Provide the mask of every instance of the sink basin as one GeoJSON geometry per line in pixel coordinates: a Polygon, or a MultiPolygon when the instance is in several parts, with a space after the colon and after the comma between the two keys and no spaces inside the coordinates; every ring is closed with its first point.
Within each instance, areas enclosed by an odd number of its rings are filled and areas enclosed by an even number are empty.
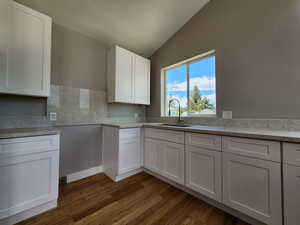
{"type": "Polygon", "coordinates": [[[179,127],[191,127],[191,125],[183,124],[169,124],[165,123],[167,124],[162,124],[162,126],[166,126],[179,127]]]}

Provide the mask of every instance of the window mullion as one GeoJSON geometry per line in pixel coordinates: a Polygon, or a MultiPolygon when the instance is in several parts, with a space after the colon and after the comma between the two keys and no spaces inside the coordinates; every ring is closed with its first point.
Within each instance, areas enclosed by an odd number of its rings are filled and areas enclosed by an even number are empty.
{"type": "Polygon", "coordinates": [[[190,64],[186,64],[187,66],[187,115],[189,115],[190,101],[190,64]]]}

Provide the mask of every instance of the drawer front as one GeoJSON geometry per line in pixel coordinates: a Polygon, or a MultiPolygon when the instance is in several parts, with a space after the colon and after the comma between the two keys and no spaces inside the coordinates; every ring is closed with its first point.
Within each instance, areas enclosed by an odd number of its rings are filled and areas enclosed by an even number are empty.
{"type": "Polygon", "coordinates": [[[281,142],[276,142],[260,140],[243,138],[227,137],[222,137],[222,150],[225,152],[257,158],[273,161],[277,162],[281,162],[280,143],[281,142]]]}
{"type": "Polygon", "coordinates": [[[157,139],[161,140],[166,141],[177,143],[184,144],[184,132],[179,131],[175,131],[160,129],[150,128],[146,128],[145,131],[145,137],[150,138],[157,139]]]}
{"type": "Polygon", "coordinates": [[[0,140],[0,158],[5,157],[9,157],[19,155],[25,155],[29,154],[42,152],[49,151],[59,150],[59,135],[49,135],[47,136],[30,137],[20,138],[6,139],[0,140]]]}
{"type": "Polygon", "coordinates": [[[185,136],[186,140],[186,144],[191,146],[208,148],[211,149],[219,151],[221,151],[221,136],[214,135],[210,135],[193,133],[186,133],[185,136]]]}
{"type": "Polygon", "coordinates": [[[133,138],[140,137],[140,128],[131,128],[129,129],[120,129],[120,137],[121,141],[123,139],[129,139],[133,138]]]}
{"type": "Polygon", "coordinates": [[[283,143],[283,162],[289,164],[293,165],[300,166],[300,144],[287,143],[283,143]]]}

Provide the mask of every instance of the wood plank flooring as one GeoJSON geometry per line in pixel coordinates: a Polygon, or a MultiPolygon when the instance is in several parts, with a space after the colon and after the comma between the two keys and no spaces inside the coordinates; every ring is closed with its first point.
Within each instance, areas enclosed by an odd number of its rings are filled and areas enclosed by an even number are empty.
{"type": "Polygon", "coordinates": [[[247,224],[230,215],[227,214],[182,191],[175,188],[145,173],[141,173],[117,183],[113,182],[103,174],[101,174],[69,184],[60,185],[60,195],[57,209],[52,210],[20,223],[17,225],[142,225],[242,225],[247,225],[247,224]]]}

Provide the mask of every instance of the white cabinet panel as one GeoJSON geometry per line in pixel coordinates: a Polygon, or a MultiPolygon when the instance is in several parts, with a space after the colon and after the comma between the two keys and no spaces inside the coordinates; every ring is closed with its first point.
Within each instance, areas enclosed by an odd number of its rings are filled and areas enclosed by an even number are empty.
{"type": "Polygon", "coordinates": [[[49,96],[50,80],[51,30],[52,22],[51,18],[15,2],[11,4],[10,17],[11,30],[10,31],[10,42],[8,52],[8,67],[5,82],[5,86],[0,91],[1,92],[14,94],[38,96],[49,96]]]}
{"type": "Polygon", "coordinates": [[[267,224],[276,225],[282,225],[281,193],[281,168],[279,163],[231,154],[229,153],[223,153],[223,203],[254,218],[267,224]]]}
{"type": "Polygon", "coordinates": [[[280,142],[268,141],[252,139],[243,138],[231,137],[222,137],[222,151],[240,155],[269,160],[277,162],[281,162],[280,142]]]}
{"type": "Polygon", "coordinates": [[[10,26],[9,13],[10,8],[11,0],[1,0],[0,3],[0,90],[5,88],[6,87],[7,67],[7,59],[9,39],[9,30],[10,26]]]}
{"type": "Polygon", "coordinates": [[[285,225],[294,225],[299,223],[300,219],[300,215],[299,211],[300,207],[300,167],[283,164],[284,188],[284,211],[285,225]]]}
{"type": "Polygon", "coordinates": [[[119,102],[126,102],[128,103],[133,101],[133,75],[132,77],[133,71],[133,63],[134,57],[133,53],[129,52],[129,51],[119,47],[116,47],[116,100],[119,102]]]}
{"type": "Polygon", "coordinates": [[[221,202],[222,198],[222,186],[221,163],[221,152],[215,151],[210,150],[202,148],[190,146],[186,146],[186,151],[185,157],[186,163],[186,186],[208,197],[221,202]]]}
{"type": "Polygon", "coordinates": [[[184,183],[184,145],[180,144],[173,143],[167,142],[162,142],[163,162],[163,169],[162,171],[164,176],[168,178],[173,181],[183,185],[184,183]]]}
{"type": "Polygon", "coordinates": [[[135,67],[134,76],[134,103],[139,104],[144,104],[149,105],[150,103],[150,60],[147,59],[137,55],[135,55],[134,58],[134,69],[135,67]]]}
{"type": "Polygon", "coordinates": [[[162,141],[146,138],[145,141],[145,168],[150,170],[173,181],[183,185],[184,183],[184,145],[168,142],[162,141]]]}
{"type": "Polygon", "coordinates": [[[145,138],[144,149],[144,154],[145,159],[144,160],[145,168],[157,173],[161,173],[162,171],[163,166],[162,165],[162,155],[163,157],[162,149],[162,145],[161,141],[145,138]]]}
{"type": "Polygon", "coordinates": [[[140,154],[140,139],[138,136],[137,138],[133,138],[126,140],[122,140],[120,141],[119,152],[119,174],[122,174],[138,168],[140,168],[141,164],[140,154]]]}

